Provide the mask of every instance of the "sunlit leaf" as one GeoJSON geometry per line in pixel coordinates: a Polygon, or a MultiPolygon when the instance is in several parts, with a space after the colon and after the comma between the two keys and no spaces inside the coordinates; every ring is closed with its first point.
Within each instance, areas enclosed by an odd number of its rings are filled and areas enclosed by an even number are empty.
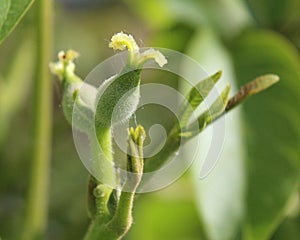
{"type": "MultiPolygon", "coordinates": [[[[184,148],[186,158],[195,157],[196,162],[193,166],[194,184],[195,188],[198,211],[209,239],[220,240],[229,240],[236,239],[243,218],[244,188],[245,185],[244,180],[243,145],[241,129],[240,111],[237,109],[226,116],[226,122],[225,135],[222,144],[222,150],[219,155],[217,151],[221,149],[215,149],[217,156],[212,156],[208,159],[208,152],[212,142],[212,131],[214,124],[198,135],[195,139],[191,140],[191,145],[187,144],[184,148]],[[200,170],[203,166],[204,161],[208,161],[216,164],[209,175],[200,180],[200,170]],[[193,141],[199,142],[196,151],[193,141]]],[[[208,73],[212,73],[220,69],[223,69],[223,76],[220,82],[221,86],[217,86],[218,89],[223,89],[229,82],[235,91],[235,86],[230,59],[227,52],[212,32],[208,29],[204,29],[199,31],[193,40],[188,52],[188,54],[200,63],[208,73]]],[[[188,66],[186,66],[186,71],[189,71],[188,66]]],[[[222,108],[222,102],[219,106],[222,108]]]]}
{"type": "Polygon", "coordinates": [[[245,5],[244,0],[209,0],[211,1],[205,0],[200,0],[201,3],[203,3],[204,11],[206,15],[206,18],[211,25],[218,34],[230,37],[243,29],[244,27],[249,25],[252,21],[251,15],[245,5]]]}

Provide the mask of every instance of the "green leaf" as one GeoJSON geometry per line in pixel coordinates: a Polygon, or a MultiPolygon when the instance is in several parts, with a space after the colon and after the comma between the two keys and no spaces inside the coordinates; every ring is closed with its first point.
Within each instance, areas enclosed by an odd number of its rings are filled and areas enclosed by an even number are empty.
{"type": "Polygon", "coordinates": [[[290,217],[285,220],[280,226],[277,230],[272,239],[273,240],[287,240],[285,239],[292,240],[299,240],[300,238],[300,228],[299,230],[300,222],[300,216],[296,216],[298,217],[290,217]]]}
{"type": "Polygon", "coordinates": [[[227,38],[231,38],[234,35],[242,30],[246,26],[252,23],[251,15],[248,10],[243,1],[245,0],[215,0],[211,1],[203,0],[199,0],[203,5],[203,12],[205,13],[206,25],[209,24],[209,26],[213,28],[218,34],[227,38]]]}
{"type": "Polygon", "coordinates": [[[299,171],[300,161],[299,157],[300,141],[300,113],[299,109],[300,97],[300,60],[296,49],[285,39],[275,33],[263,31],[248,31],[233,42],[232,49],[236,69],[236,73],[239,85],[243,85],[256,76],[267,73],[274,73],[281,77],[281,81],[270,89],[252,98],[243,104],[245,124],[245,133],[247,144],[248,177],[247,204],[247,214],[245,235],[247,240],[259,240],[268,239],[282,219],[289,200],[299,185],[299,171]]]}
{"type": "MultiPolygon", "coordinates": [[[[191,135],[194,136],[195,136],[211,123],[225,113],[225,109],[228,101],[229,100],[230,86],[231,85],[227,85],[224,89],[220,94],[220,95],[213,103],[209,108],[208,110],[207,110],[199,116],[197,120],[199,128],[199,130],[198,130],[191,135]]],[[[190,125],[194,125],[193,123],[190,125]]]]}
{"type": "Polygon", "coordinates": [[[279,27],[286,26],[287,23],[295,22],[300,20],[299,15],[299,10],[300,4],[298,0],[284,0],[286,1],[278,0],[244,0],[247,4],[252,14],[259,24],[263,26],[274,28],[278,29],[279,27]]]}
{"type": "Polygon", "coordinates": [[[192,116],[193,112],[203,101],[208,95],[210,91],[211,91],[215,84],[220,78],[223,72],[219,71],[218,72],[211,76],[203,80],[202,80],[193,87],[192,88],[189,92],[185,98],[186,98],[187,102],[184,102],[181,108],[180,119],[180,123],[181,127],[186,127],[188,123],[191,116],[192,116]]]}
{"type": "Polygon", "coordinates": [[[1,0],[0,5],[0,43],[6,38],[15,27],[30,7],[34,0],[1,0]]]}
{"type": "MultiPolygon", "coordinates": [[[[196,197],[197,208],[209,239],[218,240],[230,240],[235,239],[239,231],[243,216],[244,192],[244,177],[243,144],[241,132],[241,125],[240,112],[237,110],[225,116],[226,120],[225,137],[220,155],[217,163],[209,175],[203,179],[199,180],[200,170],[203,166],[203,163],[208,156],[208,151],[211,146],[212,137],[212,133],[211,129],[214,125],[208,128],[191,141],[184,147],[185,157],[195,157],[195,163],[193,166],[193,173],[194,186],[196,197]],[[193,144],[194,141],[199,144],[193,144]],[[196,150],[195,145],[198,145],[196,150]]],[[[207,72],[212,73],[222,68],[223,74],[222,80],[218,84],[224,85],[215,87],[222,89],[229,83],[235,90],[235,86],[230,59],[227,52],[210,29],[201,29],[192,41],[188,54],[202,65],[207,72]]],[[[189,71],[189,66],[186,66],[186,71],[189,71]]],[[[209,159],[210,162],[216,159],[209,159]]]]}
{"type": "Polygon", "coordinates": [[[145,19],[150,26],[157,29],[161,29],[168,28],[177,22],[183,22],[192,25],[196,26],[205,20],[203,16],[205,12],[203,11],[202,4],[197,0],[187,0],[183,1],[179,0],[166,0],[162,1],[158,0],[145,1],[135,0],[125,0],[133,10],[144,19],[145,19]],[[147,11],[144,10],[147,9],[147,11]]]}
{"type": "Polygon", "coordinates": [[[268,88],[279,81],[279,77],[277,75],[271,74],[266,74],[268,75],[261,76],[253,80],[240,88],[238,92],[229,100],[226,107],[226,111],[229,111],[249,97],[258,93],[268,88]]]}
{"type": "Polygon", "coordinates": [[[5,77],[5,81],[1,79],[0,86],[1,84],[0,93],[0,146],[4,139],[6,134],[9,130],[11,120],[18,110],[23,103],[30,88],[31,81],[33,73],[34,59],[30,58],[31,54],[35,45],[33,43],[26,34],[19,48],[17,48],[16,54],[13,60],[10,71],[8,73],[5,77]]]}

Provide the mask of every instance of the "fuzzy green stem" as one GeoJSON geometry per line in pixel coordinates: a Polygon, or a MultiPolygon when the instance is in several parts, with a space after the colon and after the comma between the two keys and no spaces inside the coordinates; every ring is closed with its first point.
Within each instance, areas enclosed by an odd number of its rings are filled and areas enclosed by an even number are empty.
{"type": "MultiPolygon", "coordinates": [[[[105,183],[110,183],[114,182],[114,172],[113,165],[109,165],[109,163],[113,164],[112,145],[112,141],[111,128],[103,126],[97,126],[96,135],[97,133],[97,139],[96,144],[92,142],[93,159],[94,157],[96,159],[94,167],[94,171],[97,175],[101,175],[104,184],[95,179],[96,183],[96,187],[90,190],[95,202],[95,213],[88,231],[85,237],[86,240],[95,240],[100,238],[100,236],[104,236],[106,231],[104,227],[106,222],[110,219],[110,213],[108,207],[108,203],[110,196],[112,192],[112,188],[105,185],[105,183]],[[98,153],[101,153],[99,158],[98,153]]],[[[91,139],[91,142],[96,140],[91,139]]]]}
{"type": "Polygon", "coordinates": [[[129,173],[123,187],[126,190],[128,186],[131,191],[130,192],[122,191],[119,200],[117,208],[114,216],[108,224],[108,229],[112,229],[117,235],[117,239],[121,239],[127,233],[130,228],[132,224],[132,213],[134,198],[136,190],[139,185],[141,181],[144,166],[143,149],[143,143],[145,139],[146,135],[143,127],[139,125],[136,129],[131,128],[129,131],[129,145],[128,147],[129,153],[127,157],[128,161],[128,167],[129,173]]]}
{"type": "MultiPolygon", "coordinates": [[[[101,238],[106,240],[106,235],[111,235],[111,233],[107,234],[106,224],[110,219],[110,214],[107,206],[111,192],[111,188],[108,187],[102,184],[98,184],[93,190],[92,193],[95,200],[95,216],[88,230],[84,239],[87,240],[96,240],[101,238]]],[[[114,239],[112,238],[107,238],[108,239],[114,239]]]]}
{"type": "Polygon", "coordinates": [[[132,210],[134,198],[135,193],[127,192],[122,192],[119,200],[118,205],[117,211],[115,215],[111,221],[107,223],[105,223],[98,218],[93,221],[84,239],[87,240],[117,240],[122,238],[129,229],[132,223],[132,210]]]}
{"type": "MultiPolygon", "coordinates": [[[[116,210],[112,218],[107,221],[107,219],[100,219],[103,214],[100,212],[98,216],[94,220],[91,225],[85,237],[85,240],[117,240],[122,239],[132,225],[132,211],[135,192],[141,180],[142,175],[143,171],[143,142],[145,138],[145,133],[144,129],[139,125],[135,130],[130,128],[129,139],[129,149],[130,153],[134,153],[134,155],[130,154],[128,156],[128,169],[132,169],[130,172],[135,174],[129,174],[124,184],[123,188],[132,187],[131,192],[122,191],[119,199],[116,210]]],[[[105,190],[101,191],[103,188],[102,185],[99,189],[100,196],[105,196],[105,190]]],[[[100,205],[100,211],[106,206],[100,205]]],[[[97,197],[98,193],[94,195],[97,197]]],[[[104,204],[104,201],[100,202],[104,204]]]]}
{"type": "Polygon", "coordinates": [[[98,145],[98,149],[96,152],[100,153],[100,156],[96,156],[95,167],[96,174],[102,177],[102,182],[108,184],[114,184],[115,182],[114,165],[113,161],[112,144],[112,140],[111,129],[110,127],[102,126],[98,126],[96,130],[98,145]]]}
{"type": "Polygon", "coordinates": [[[110,229],[114,230],[112,231],[117,234],[117,239],[122,239],[123,236],[127,233],[131,226],[133,221],[132,214],[133,204],[134,200],[135,192],[122,192],[118,203],[118,207],[115,215],[111,222],[108,225],[109,229],[110,229]]]}
{"type": "Polygon", "coordinates": [[[51,119],[52,111],[52,89],[48,67],[51,56],[52,34],[52,1],[36,0],[37,14],[36,18],[37,28],[37,63],[34,94],[33,144],[32,161],[31,166],[32,166],[29,185],[28,199],[25,211],[25,220],[23,234],[20,234],[22,240],[27,240],[43,239],[44,232],[46,227],[49,186],[49,172],[50,164],[51,142],[51,127],[52,123],[51,119]]]}
{"type": "Polygon", "coordinates": [[[93,194],[95,198],[96,210],[96,222],[102,222],[109,217],[109,211],[107,206],[110,196],[112,192],[112,188],[104,184],[110,183],[114,183],[115,176],[114,171],[113,165],[112,142],[111,128],[102,126],[101,126],[97,128],[97,146],[93,146],[98,148],[95,152],[96,155],[94,157],[96,159],[95,164],[95,170],[97,175],[101,175],[103,183],[99,182],[96,187],[93,191],[93,194]],[[96,154],[100,151],[100,157],[96,154]]]}

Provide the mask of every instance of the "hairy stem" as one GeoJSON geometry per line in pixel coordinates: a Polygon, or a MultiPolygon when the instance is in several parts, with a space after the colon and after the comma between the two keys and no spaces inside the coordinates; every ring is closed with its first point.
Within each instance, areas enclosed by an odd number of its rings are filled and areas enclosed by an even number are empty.
{"type": "Polygon", "coordinates": [[[84,239],[87,240],[116,240],[121,239],[126,234],[130,227],[132,223],[132,210],[135,192],[122,192],[119,200],[118,205],[117,211],[112,220],[106,223],[101,220],[100,217],[96,217],[90,226],[88,231],[84,239]]]}
{"type": "Polygon", "coordinates": [[[52,1],[36,0],[37,14],[36,18],[37,28],[37,65],[34,87],[34,100],[33,139],[32,166],[30,178],[28,197],[25,213],[25,220],[23,232],[21,239],[28,240],[42,239],[45,231],[47,218],[47,210],[49,186],[49,174],[51,146],[51,127],[52,123],[51,119],[52,111],[52,96],[50,76],[48,70],[48,62],[50,61],[52,40],[52,1]]]}
{"type": "Polygon", "coordinates": [[[116,210],[111,218],[103,218],[103,214],[105,214],[100,211],[106,207],[102,205],[105,201],[101,201],[101,197],[105,197],[106,190],[104,185],[99,185],[95,188],[94,195],[97,202],[97,196],[100,201],[100,205],[96,206],[98,213],[92,223],[85,237],[85,240],[117,240],[122,239],[127,232],[130,228],[132,224],[132,211],[134,198],[136,190],[141,180],[143,172],[143,143],[146,135],[144,129],[139,125],[135,130],[131,127],[129,134],[129,153],[127,157],[128,170],[128,174],[122,189],[129,190],[130,188],[130,192],[122,191],[118,201],[116,210]]]}
{"type": "Polygon", "coordinates": [[[90,200],[91,204],[95,204],[94,209],[96,213],[91,213],[93,218],[91,224],[87,233],[85,237],[86,240],[90,240],[99,239],[100,235],[104,240],[103,235],[103,231],[107,231],[104,227],[106,222],[110,219],[110,213],[108,207],[108,203],[110,196],[112,192],[112,188],[109,187],[105,184],[114,182],[114,174],[112,148],[112,142],[111,127],[99,126],[97,128],[97,138],[96,140],[92,138],[90,140],[92,145],[91,146],[93,154],[93,158],[95,159],[94,166],[94,172],[97,176],[101,176],[103,183],[96,179],[91,176],[90,181],[95,181],[94,188],[89,190],[90,191],[89,195],[94,200],[90,200]]]}
{"type": "Polygon", "coordinates": [[[114,169],[113,164],[114,166],[113,160],[112,141],[111,128],[109,127],[104,126],[100,126],[96,128],[97,139],[97,143],[95,147],[99,148],[95,150],[94,150],[98,156],[94,156],[96,160],[95,163],[94,169],[97,176],[101,176],[101,180],[102,182],[107,184],[108,185],[113,185],[115,182],[114,169]]]}

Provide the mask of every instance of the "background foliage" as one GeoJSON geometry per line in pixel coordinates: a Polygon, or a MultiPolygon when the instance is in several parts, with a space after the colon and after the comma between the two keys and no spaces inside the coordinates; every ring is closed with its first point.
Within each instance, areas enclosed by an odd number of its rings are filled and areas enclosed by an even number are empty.
{"type": "MultiPolygon", "coordinates": [[[[139,196],[134,211],[135,222],[126,239],[187,239],[222,240],[243,239],[247,240],[288,239],[300,239],[299,221],[300,115],[299,107],[300,99],[300,18],[299,14],[300,2],[296,0],[279,1],[259,0],[164,0],[84,1],[59,0],[55,6],[55,42],[53,58],[58,50],[72,48],[80,52],[82,57],[78,60],[78,71],[83,77],[99,62],[112,54],[107,45],[109,37],[121,30],[134,34],[137,39],[143,39],[142,45],[170,48],[186,53],[201,63],[210,74],[220,69],[224,71],[223,82],[230,82],[237,88],[257,76],[266,73],[279,74],[281,82],[266,92],[254,97],[226,117],[226,136],[223,153],[214,171],[204,180],[198,180],[198,165],[171,186],[158,192],[139,196]]],[[[35,59],[32,50],[37,43],[32,37],[35,11],[33,7],[15,30],[2,44],[0,48],[0,201],[0,236],[4,239],[17,239],[22,221],[26,193],[29,182],[29,169],[32,138],[31,134],[33,109],[32,104],[32,73],[35,59]]],[[[63,116],[60,104],[61,93],[58,85],[54,80],[54,108],[49,221],[46,239],[82,239],[89,222],[86,212],[86,190],[88,173],[81,164],[74,147],[71,130],[63,116]]],[[[0,3],[0,42],[10,32],[32,1],[5,0],[0,3]]],[[[200,136],[202,143],[200,148],[204,153],[210,138],[209,129],[200,136]]],[[[174,87],[183,88],[175,79],[165,79],[166,83],[174,87]]],[[[205,155],[201,151],[200,160],[205,155]]],[[[150,81],[150,77],[143,81],[150,81]]]]}

